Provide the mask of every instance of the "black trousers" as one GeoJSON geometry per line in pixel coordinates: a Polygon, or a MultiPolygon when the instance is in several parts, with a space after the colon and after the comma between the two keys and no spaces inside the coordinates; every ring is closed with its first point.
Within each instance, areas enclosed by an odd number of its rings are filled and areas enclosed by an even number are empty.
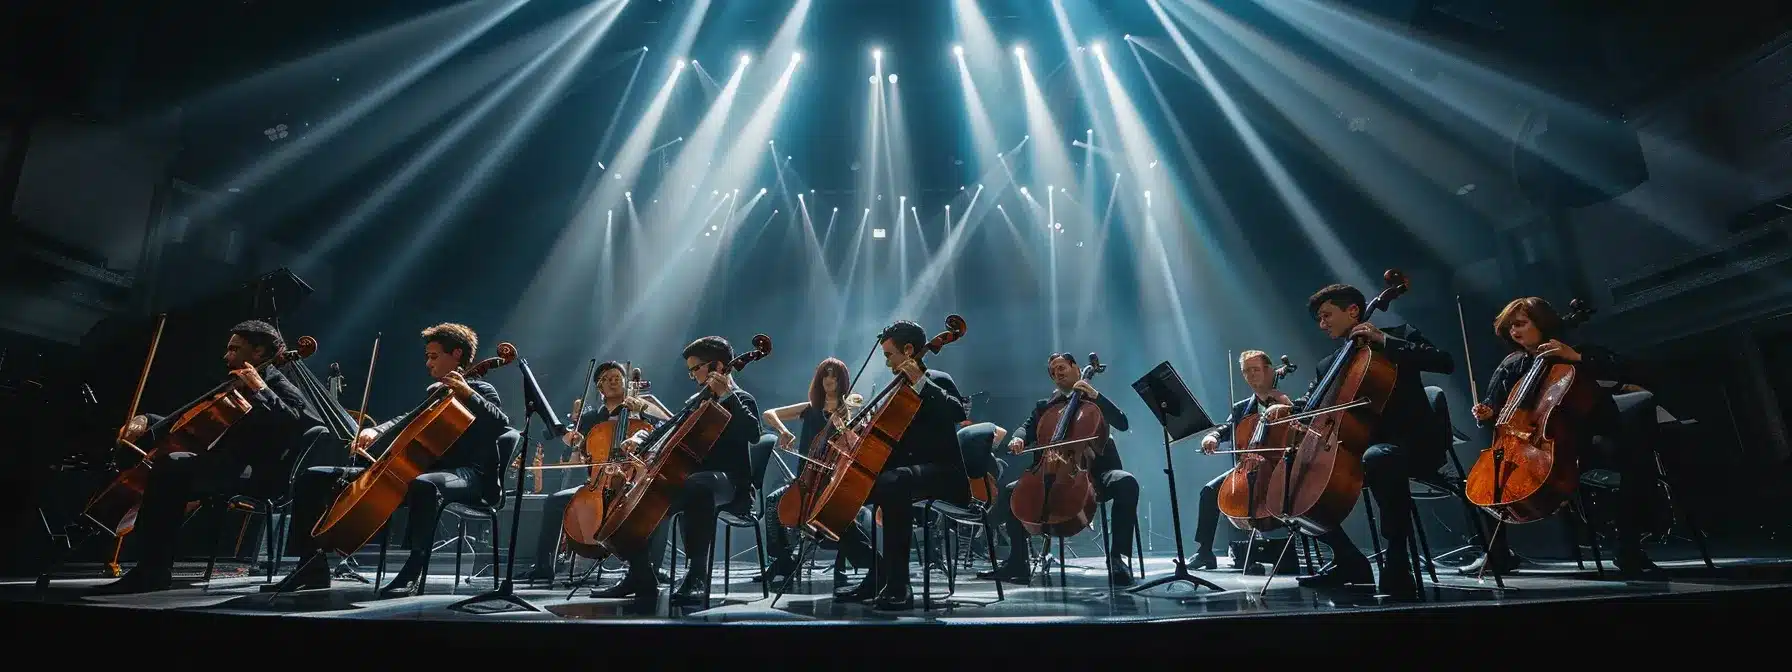
{"type": "Polygon", "coordinates": [[[136,568],[153,573],[170,573],[177,547],[178,530],[183,522],[185,506],[188,502],[215,496],[243,494],[247,480],[240,477],[245,465],[222,454],[175,452],[157,456],[152,463],[152,468],[137,515],[135,533],[138,540],[139,563],[136,568]]]}
{"type": "MultiPolygon", "coordinates": [[[[1129,555],[1137,525],[1137,507],[1141,489],[1135,476],[1125,470],[1110,470],[1093,474],[1093,483],[1098,501],[1111,503],[1109,545],[1110,556],[1129,555]]],[[[1011,495],[1017,481],[1004,485],[991,514],[999,518],[1009,540],[1010,548],[1009,563],[1025,562],[1029,536],[1024,526],[1011,512],[1011,495]]]]}
{"type": "MultiPolygon", "coordinates": [[[[795,528],[787,528],[777,523],[777,505],[789,489],[787,485],[771,492],[767,499],[767,532],[766,541],[768,561],[775,563],[781,559],[788,563],[797,562],[795,545],[801,533],[795,528]]],[[[875,560],[874,553],[865,530],[872,527],[869,508],[861,509],[854,531],[844,535],[838,543],[824,541],[820,544],[822,548],[833,548],[856,568],[869,568],[875,560]]]]}
{"type": "Polygon", "coordinates": [[[1199,545],[1199,551],[1211,554],[1215,552],[1214,541],[1217,532],[1218,522],[1221,513],[1217,503],[1218,491],[1233,470],[1228,470],[1221,473],[1204,485],[1199,494],[1197,513],[1197,526],[1195,542],[1199,545]]]}
{"type": "MultiPolygon", "coordinates": [[[[1415,450],[1406,446],[1390,443],[1381,443],[1370,446],[1363,455],[1364,480],[1377,507],[1376,516],[1390,557],[1406,556],[1406,544],[1411,531],[1411,512],[1412,502],[1409,479],[1434,472],[1441,467],[1444,455],[1435,451],[1415,450]]],[[[1317,538],[1331,548],[1335,557],[1362,557],[1362,553],[1340,527],[1317,538]]]]}
{"type": "MultiPolygon", "coordinates": [[[[962,483],[956,469],[942,464],[923,464],[884,470],[878,478],[869,496],[869,503],[878,507],[882,516],[882,552],[878,568],[880,579],[885,585],[906,586],[909,580],[909,559],[913,534],[913,504],[921,500],[950,497],[961,491],[962,483]]],[[[860,525],[841,539],[842,552],[849,552],[850,545],[869,544],[860,525]]]]}
{"type": "MultiPolygon", "coordinates": [[[[409,511],[407,535],[410,552],[401,574],[426,571],[433,545],[438,521],[444,506],[449,503],[475,504],[483,502],[479,473],[467,467],[453,470],[424,472],[411,481],[405,503],[409,511]]],[[[333,504],[342,480],[358,477],[365,468],[313,467],[299,474],[293,484],[292,526],[289,544],[299,558],[308,558],[318,549],[310,532],[333,504]]]]}
{"type": "Polygon", "coordinates": [[[678,501],[667,514],[668,522],[663,524],[649,545],[649,550],[623,557],[629,564],[628,580],[651,582],[653,578],[654,558],[664,554],[656,551],[662,547],[666,526],[673,514],[682,513],[682,541],[689,580],[706,582],[710,573],[709,552],[715,533],[717,510],[736,503],[737,493],[745,493],[745,489],[738,490],[726,473],[718,471],[694,472],[687,478],[678,501]]]}

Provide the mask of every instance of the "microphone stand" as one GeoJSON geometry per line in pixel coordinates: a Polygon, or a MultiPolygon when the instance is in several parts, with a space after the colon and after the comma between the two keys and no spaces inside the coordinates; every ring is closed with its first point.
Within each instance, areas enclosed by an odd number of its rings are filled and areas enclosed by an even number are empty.
{"type": "MultiPolygon", "coordinates": [[[[505,561],[505,574],[501,581],[496,578],[496,564],[494,570],[495,589],[448,606],[450,610],[474,613],[496,613],[519,610],[540,612],[541,608],[514,594],[514,575],[516,552],[520,528],[520,517],[523,506],[523,476],[529,470],[518,468],[516,476],[508,549],[509,553],[505,561]],[[513,608],[500,608],[494,611],[471,608],[476,605],[491,602],[501,602],[513,608]]],[[[526,360],[518,358],[517,365],[523,379],[525,407],[524,422],[521,430],[524,441],[519,449],[526,449],[534,418],[538,413],[559,433],[563,434],[567,428],[553,411],[546,396],[542,392],[526,360]]]]}

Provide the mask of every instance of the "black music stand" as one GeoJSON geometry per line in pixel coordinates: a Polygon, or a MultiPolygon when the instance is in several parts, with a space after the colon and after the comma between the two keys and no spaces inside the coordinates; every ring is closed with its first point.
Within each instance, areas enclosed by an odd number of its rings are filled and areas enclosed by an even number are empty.
{"type": "MultiPolygon", "coordinates": [[[[523,478],[528,469],[518,468],[516,477],[508,555],[504,560],[504,577],[500,580],[497,576],[497,563],[493,565],[495,589],[449,605],[450,610],[480,614],[497,613],[519,610],[541,612],[541,608],[514,594],[514,575],[516,551],[520,528],[520,517],[523,506],[523,478]],[[508,605],[494,610],[473,607],[493,602],[508,605]]],[[[535,415],[540,414],[556,433],[563,434],[567,429],[565,423],[559,420],[539,386],[526,359],[519,358],[516,363],[523,379],[525,407],[522,432],[523,441],[517,449],[525,452],[535,415]]],[[[507,465],[499,465],[500,470],[507,465]]]]}
{"type": "Polygon", "coordinates": [[[1127,590],[1134,593],[1175,582],[1186,582],[1196,587],[1206,587],[1216,591],[1223,591],[1223,587],[1191,574],[1187,568],[1185,547],[1180,523],[1179,506],[1170,444],[1216,426],[1188,389],[1170,363],[1166,360],[1131,385],[1164,428],[1165,474],[1168,480],[1173,526],[1177,549],[1174,570],[1170,575],[1149,581],[1127,590]]]}

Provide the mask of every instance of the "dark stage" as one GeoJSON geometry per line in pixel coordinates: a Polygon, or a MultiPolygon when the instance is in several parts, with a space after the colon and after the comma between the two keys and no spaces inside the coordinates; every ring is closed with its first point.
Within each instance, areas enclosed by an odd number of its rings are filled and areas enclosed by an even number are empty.
{"type": "MultiPolygon", "coordinates": [[[[1315,653],[1328,643],[1359,651],[1397,642],[1416,646],[1413,655],[1501,656],[1510,646],[1596,646],[1579,652],[1597,655],[1614,636],[1691,643],[1712,633],[1752,631],[1783,616],[1792,593],[1792,561],[1724,556],[1713,571],[1695,560],[1663,562],[1671,582],[1625,582],[1609,569],[1604,580],[1572,563],[1537,563],[1507,577],[1505,591],[1439,564],[1440,585],[1427,582],[1419,603],[1384,603],[1369,586],[1323,592],[1300,588],[1291,577],[1276,577],[1260,598],[1265,578],[1224,570],[1198,573],[1225,590],[1190,592],[1176,585],[1142,594],[1110,593],[1094,560],[1072,560],[1065,589],[1036,575],[1031,586],[1006,585],[1001,602],[991,581],[960,580],[951,606],[889,614],[832,600],[830,572],[817,569],[771,609],[750,577],[751,563],[736,563],[726,596],[718,577],[710,608],[668,613],[664,591],[655,614],[630,613],[629,600],[593,600],[564,588],[520,588],[517,592],[543,611],[477,614],[449,611],[448,605],[490,587],[489,579],[467,579],[451,590],[453,568],[437,562],[425,596],[376,601],[368,587],[340,580],[331,588],[270,598],[256,590],[266,576],[245,576],[250,568],[222,566],[209,589],[198,582],[203,563],[178,566],[175,590],[141,595],[83,597],[99,579],[62,579],[38,595],[25,578],[0,586],[19,637],[72,632],[154,632],[181,644],[182,655],[214,656],[311,646],[367,650],[395,641],[446,646],[457,655],[490,652],[529,658],[588,658],[608,650],[663,656],[830,654],[860,651],[867,636],[893,643],[894,655],[993,654],[1024,646],[1062,647],[1070,654],[1094,653],[1106,642],[1131,656],[1315,653]],[[1508,644],[1488,650],[1490,640],[1508,644]]],[[[1160,554],[1148,560],[1151,576],[1167,573],[1174,559],[1160,554]]],[[[935,595],[946,592],[945,577],[936,572],[935,595]]]]}

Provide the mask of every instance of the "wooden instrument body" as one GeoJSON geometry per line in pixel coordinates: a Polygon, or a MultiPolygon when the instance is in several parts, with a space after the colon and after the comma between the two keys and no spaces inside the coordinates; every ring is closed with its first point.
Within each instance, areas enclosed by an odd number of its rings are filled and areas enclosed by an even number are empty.
{"type": "Polygon", "coordinates": [[[1317,402],[1308,402],[1311,410],[1362,400],[1368,401],[1365,405],[1316,417],[1309,423],[1289,433],[1290,442],[1299,441],[1292,461],[1274,460],[1266,495],[1266,504],[1276,517],[1310,534],[1319,535],[1336,528],[1354,508],[1363,488],[1362,454],[1367,450],[1380,416],[1394,390],[1397,379],[1397,366],[1385,355],[1362,343],[1349,346],[1336,380],[1317,402]],[[1292,478],[1284,471],[1292,467],[1292,478]]]}
{"type": "Polygon", "coordinates": [[[1010,512],[1031,535],[1070,537],[1088,528],[1096,517],[1098,504],[1090,468],[1094,455],[1106,448],[1109,427],[1099,407],[1093,403],[1079,403],[1080,395],[1063,404],[1052,406],[1041,413],[1039,425],[1056,427],[1050,444],[1079,440],[1087,441],[1074,447],[1043,449],[1032,467],[1021,474],[1010,496],[1010,512]]]}
{"type": "Polygon", "coordinates": [[[593,427],[587,434],[583,445],[593,464],[588,480],[573,496],[563,517],[563,535],[570,549],[579,556],[595,559],[605,557],[607,553],[596,543],[604,527],[607,510],[623,484],[639,478],[641,469],[631,456],[618,455],[612,448],[638,432],[652,432],[653,426],[645,420],[619,417],[609,419],[593,427]]]}
{"type": "MultiPolygon", "coordinates": [[[[827,480],[823,469],[806,461],[801,461],[797,476],[779,499],[778,512],[779,523],[786,528],[800,527],[804,522],[805,501],[809,500],[825,486],[827,480]]],[[[848,447],[857,442],[857,436],[845,432],[825,441],[816,441],[811,444],[812,448],[819,446],[820,450],[808,455],[812,459],[827,461],[829,455],[835,454],[832,448],[837,445],[848,447]]]]}
{"type": "MultiPolygon", "coordinates": [[[[784,499],[797,498],[799,527],[836,541],[854,524],[858,512],[867,502],[878,478],[921,406],[922,398],[899,376],[882,406],[873,414],[860,432],[848,430],[834,437],[829,443],[830,478],[818,492],[799,493],[795,487],[787,491],[784,499]]],[[[780,510],[786,505],[781,501],[780,510]]]]}
{"type": "MultiPolygon", "coordinates": [[[[587,488],[574,497],[587,497],[581,509],[601,510],[602,524],[594,541],[602,556],[608,554],[627,555],[646,551],[650,537],[676,502],[688,477],[698,471],[731,420],[732,414],[712,399],[706,399],[680,423],[651,456],[646,467],[627,480],[608,507],[603,506],[601,490],[587,488]],[[594,508],[590,499],[594,496],[599,498],[594,508]]],[[[569,504],[569,515],[574,507],[569,504]]]]}
{"type": "Polygon", "coordinates": [[[613,453],[623,441],[639,432],[651,432],[654,428],[652,424],[631,413],[627,418],[613,417],[592,427],[587,433],[583,445],[592,465],[599,465],[621,457],[613,453]]]}
{"type": "MultiPolygon", "coordinates": [[[[1222,482],[1217,495],[1218,508],[1238,530],[1270,531],[1284,527],[1267,503],[1268,485],[1279,459],[1272,453],[1261,453],[1262,458],[1247,467],[1243,458],[1235,454],[1235,467],[1222,482]]],[[[1256,437],[1261,417],[1258,413],[1252,413],[1241,419],[1233,429],[1234,445],[1238,444],[1239,437],[1248,437],[1245,444],[1251,448],[1287,446],[1289,424],[1263,428],[1264,436],[1260,439],[1256,437]]]]}
{"type": "Polygon", "coordinates": [[[394,436],[384,453],[357,478],[346,485],[325,515],[319,519],[312,532],[319,548],[349,555],[361,549],[404,502],[412,480],[433,466],[475,421],[469,409],[445,389],[440,389],[394,436]]]}
{"type": "Polygon", "coordinates": [[[1601,391],[1592,379],[1579,375],[1572,363],[1538,361],[1507,397],[1492,445],[1481,452],[1466,478],[1465,493],[1468,500],[1502,521],[1513,524],[1531,522],[1553,515],[1574,493],[1579,477],[1579,439],[1584,433],[1586,420],[1598,402],[1601,391]]]}
{"type": "Polygon", "coordinates": [[[209,397],[188,407],[177,417],[164,420],[168,427],[137,464],[116,475],[109,484],[90,499],[83,512],[83,519],[116,536],[128,534],[134,527],[138,511],[155,461],[159,456],[177,452],[204,453],[232,426],[252,410],[250,403],[233,385],[227,384],[222,390],[213,392],[209,397]]]}

